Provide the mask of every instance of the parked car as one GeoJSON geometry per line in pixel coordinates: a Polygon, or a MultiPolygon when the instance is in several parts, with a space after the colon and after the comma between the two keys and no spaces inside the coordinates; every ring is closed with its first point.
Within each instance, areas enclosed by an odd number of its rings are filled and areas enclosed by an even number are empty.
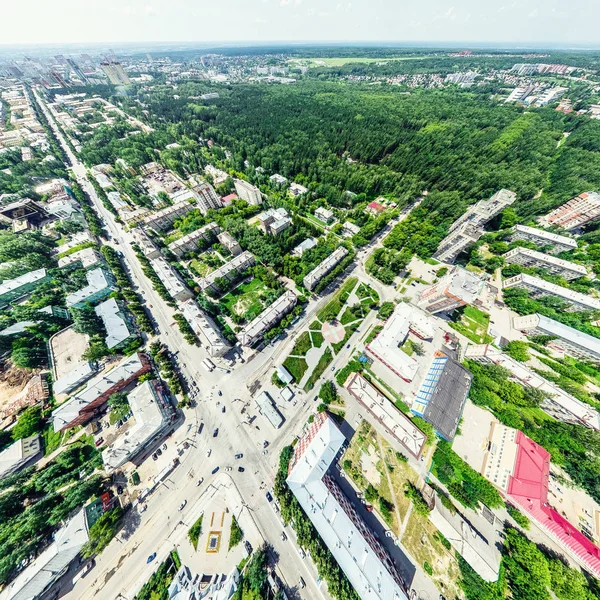
{"type": "Polygon", "coordinates": [[[123,494],[124,489],[123,488],[123,487],[119,485],[118,487],[117,485],[117,494],[119,495],[123,494]]]}
{"type": "Polygon", "coordinates": [[[161,454],[162,456],[162,452],[160,448],[159,447],[156,451],[156,454],[160,456],[161,454]]]}
{"type": "Polygon", "coordinates": [[[204,423],[201,422],[198,429],[198,433],[201,434],[204,427],[204,423]]]}
{"type": "Polygon", "coordinates": [[[187,500],[184,500],[180,505],[178,510],[181,511],[184,509],[187,504],[187,500]]]}
{"type": "Polygon", "coordinates": [[[219,430],[220,429],[216,428],[213,433],[213,437],[217,437],[219,430]]]}
{"type": "Polygon", "coordinates": [[[244,472],[245,470],[245,468],[241,466],[239,467],[238,468],[238,472],[244,472]]]}
{"type": "Polygon", "coordinates": [[[306,585],[302,577],[300,577],[299,582],[299,586],[302,590],[303,589],[307,586],[306,585]]]}
{"type": "Polygon", "coordinates": [[[95,446],[97,447],[101,446],[104,442],[104,438],[102,436],[95,441],[95,446]]]}
{"type": "Polygon", "coordinates": [[[140,513],[142,513],[146,511],[148,507],[148,505],[146,504],[141,504],[139,510],[140,513]]]}
{"type": "Polygon", "coordinates": [[[286,541],[287,540],[287,536],[283,530],[280,537],[282,541],[286,541]]]}
{"type": "Polygon", "coordinates": [[[167,450],[167,445],[165,442],[162,447],[162,450],[167,450]]]}
{"type": "Polygon", "coordinates": [[[222,408],[222,413],[225,413],[226,412],[226,408],[224,405],[222,408]]]}
{"type": "Polygon", "coordinates": [[[248,555],[252,554],[253,548],[249,541],[247,540],[244,541],[244,546],[248,554],[248,555]]]}
{"type": "Polygon", "coordinates": [[[199,486],[203,483],[204,479],[205,478],[200,478],[197,482],[196,486],[198,487],[199,486]]]}
{"type": "Polygon", "coordinates": [[[158,455],[155,453],[153,454],[152,455],[153,460],[156,460],[154,461],[158,460],[158,455]]]}
{"type": "Polygon", "coordinates": [[[263,443],[263,447],[266,448],[269,444],[269,442],[265,440],[263,443]]]}
{"type": "Polygon", "coordinates": [[[147,559],[147,564],[151,563],[151,562],[156,558],[157,554],[155,551],[154,553],[150,555],[147,559]]]}
{"type": "Polygon", "coordinates": [[[184,449],[188,449],[190,445],[189,442],[185,441],[183,443],[183,447],[184,449]]]}
{"type": "Polygon", "coordinates": [[[212,471],[213,476],[215,474],[219,471],[219,466],[215,467],[212,471]]]}
{"type": "Polygon", "coordinates": [[[239,459],[243,458],[243,454],[241,453],[239,453],[235,455],[236,460],[237,459],[239,459]]]}
{"type": "Polygon", "coordinates": [[[232,471],[232,467],[226,467],[225,471],[228,472],[232,471]]]}
{"type": "Polygon", "coordinates": [[[266,497],[268,501],[268,502],[272,502],[273,498],[270,492],[268,490],[266,493],[266,497]]]}
{"type": "Polygon", "coordinates": [[[221,396],[222,396],[222,394],[221,390],[218,390],[218,395],[221,396]]]}
{"type": "Polygon", "coordinates": [[[212,449],[209,448],[207,451],[207,457],[210,457],[212,452],[212,449]]]}

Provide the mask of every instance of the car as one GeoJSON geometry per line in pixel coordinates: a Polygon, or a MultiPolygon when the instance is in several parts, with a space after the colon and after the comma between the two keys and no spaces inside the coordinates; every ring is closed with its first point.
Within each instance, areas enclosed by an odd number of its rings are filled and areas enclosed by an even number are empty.
{"type": "Polygon", "coordinates": [[[240,459],[243,458],[243,454],[241,453],[237,454],[235,456],[236,459],[240,459]]]}
{"type": "Polygon", "coordinates": [[[268,502],[272,502],[273,498],[270,492],[268,490],[266,493],[266,497],[268,501],[268,502]]]}
{"type": "Polygon", "coordinates": [[[213,437],[217,437],[219,432],[219,430],[220,429],[216,428],[213,433],[213,437]]]}
{"type": "Polygon", "coordinates": [[[197,482],[196,486],[198,487],[199,486],[203,483],[204,479],[205,478],[200,478],[197,482]]]}
{"type": "Polygon", "coordinates": [[[225,413],[226,412],[226,408],[224,405],[222,408],[222,413],[225,413]]]}
{"type": "Polygon", "coordinates": [[[222,396],[222,394],[221,390],[218,390],[218,395],[221,396],[222,396]]]}
{"type": "Polygon", "coordinates": [[[213,475],[217,473],[218,472],[220,467],[218,466],[216,467],[212,470],[212,473],[213,475]]]}
{"type": "Polygon", "coordinates": [[[207,451],[207,457],[210,457],[212,452],[212,449],[209,448],[207,451]]]}
{"type": "Polygon", "coordinates": [[[269,444],[269,442],[265,440],[263,443],[263,448],[266,448],[269,444]]]}
{"type": "Polygon", "coordinates": [[[184,509],[187,504],[187,500],[184,500],[180,505],[178,510],[181,511],[184,509]]]}
{"type": "Polygon", "coordinates": [[[333,366],[332,368],[331,366],[331,371],[334,371],[335,370],[335,366],[333,366]]]}
{"type": "Polygon", "coordinates": [[[287,536],[283,530],[280,537],[282,541],[286,541],[287,540],[287,536]]]}
{"type": "Polygon", "coordinates": [[[117,429],[119,428],[123,425],[123,421],[121,419],[117,421],[116,425],[117,429]]]}
{"type": "Polygon", "coordinates": [[[124,417],[123,415],[122,422],[124,423],[130,418],[128,417],[130,416],[126,415],[124,417]]]}
{"type": "Polygon", "coordinates": [[[104,438],[102,436],[95,441],[95,446],[97,447],[101,446],[104,442],[104,438]]]}
{"type": "Polygon", "coordinates": [[[247,540],[244,541],[244,546],[248,554],[248,555],[252,554],[253,548],[249,541],[247,540]]]}
{"type": "Polygon", "coordinates": [[[142,513],[146,511],[148,507],[148,505],[146,504],[143,504],[139,505],[139,512],[142,513]]]}
{"type": "Polygon", "coordinates": [[[348,348],[346,349],[350,348],[350,344],[347,344],[346,348],[348,348]]]}
{"type": "Polygon", "coordinates": [[[244,472],[245,470],[245,468],[241,466],[238,467],[238,472],[244,472]]]}
{"type": "Polygon", "coordinates": [[[153,454],[152,455],[153,460],[156,460],[154,461],[158,460],[158,455],[155,453],[153,454]]]}
{"type": "Polygon", "coordinates": [[[149,556],[148,556],[147,560],[147,564],[149,564],[156,558],[157,554],[155,551],[154,553],[149,556]]]}
{"type": "Polygon", "coordinates": [[[300,577],[299,582],[299,586],[302,590],[303,589],[307,586],[306,585],[302,577],[300,577]]]}
{"type": "Polygon", "coordinates": [[[123,488],[123,487],[119,485],[118,487],[117,485],[117,494],[119,495],[123,494],[124,489],[123,488]]]}
{"type": "Polygon", "coordinates": [[[263,451],[263,455],[267,455],[268,454],[268,450],[266,449],[263,451]]]}
{"type": "Polygon", "coordinates": [[[305,559],[306,555],[302,547],[299,547],[298,552],[301,558],[304,559],[305,559]]]}
{"type": "Polygon", "coordinates": [[[162,447],[162,450],[167,450],[167,445],[165,442],[162,447]]]}
{"type": "Polygon", "coordinates": [[[189,442],[185,441],[184,440],[183,447],[184,449],[188,449],[190,445],[189,442]]]}
{"type": "Polygon", "coordinates": [[[201,434],[204,427],[204,423],[200,423],[198,430],[198,433],[201,434]]]}
{"type": "Polygon", "coordinates": [[[226,466],[225,471],[228,472],[232,471],[232,467],[227,467],[226,466]]]}
{"type": "Polygon", "coordinates": [[[162,456],[162,452],[160,448],[159,447],[156,451],[156,454],[160,456],[161,454],[162,456]]]}

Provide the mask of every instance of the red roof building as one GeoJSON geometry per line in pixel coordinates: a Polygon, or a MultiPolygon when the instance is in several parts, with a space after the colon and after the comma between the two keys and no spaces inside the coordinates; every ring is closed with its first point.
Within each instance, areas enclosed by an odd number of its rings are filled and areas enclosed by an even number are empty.
{"type": "Polygon", "coordinates": [[[386,207],[378,202],[374,201],[370,203],[366,206],[366,211],[374,215],[377,215],[382,213],[386,211],[386,207]]]}
{"type": "Polygon", "coordinates": [[[226,206],[232,203],[233,201],[238,199],[238,195],[234,193],[232,193],[228,195],[221,198],[221,202],[226,206]]]}

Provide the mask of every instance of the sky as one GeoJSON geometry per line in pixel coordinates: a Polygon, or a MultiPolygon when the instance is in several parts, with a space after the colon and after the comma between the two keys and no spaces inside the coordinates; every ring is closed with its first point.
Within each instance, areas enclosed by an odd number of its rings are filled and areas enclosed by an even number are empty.
{"type": "Polygon", "coordinates": [[[237,42],[302,41],[315,42],[338,41],[451,42],[500,42],[520,44],[562,44],[574,47],[581,45],[600,47],[600,0],[280,0],[0,0],[3,24],[0,36],[0,44],[159,42],[237,42]]]}

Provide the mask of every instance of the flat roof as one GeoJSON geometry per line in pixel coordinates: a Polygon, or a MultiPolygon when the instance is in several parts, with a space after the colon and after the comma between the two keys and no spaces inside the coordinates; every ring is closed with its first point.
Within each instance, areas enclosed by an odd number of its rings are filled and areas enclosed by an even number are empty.
{"type": "Polygon", "coordinates": [[[92,296],[104,290],[111,288],[112,284],[109,275],[103,268],[100,267],[95,269],[91,270],[86,273],[86,278],[88,282],[88,285],[81,289],[68,295],[66,298],[66,304],[69,308],[76,304],[87,301],[92,296]]]}
{"type": "Polygon", "coordinates": [[[26,438],[22,438],[14,442],[0,452],[0,479],[18,470],[36,455],[40,452],[41,448],[40,436],[36,434],[26,438]]]}
{"type": "Polygon", "coordinates": [[[348,250],[343,246],[339,246],[339,247],[304,277],[303,282],[306,288],[310,289],[323,277],[328,273],[348,254],[348,250]]]}
{"type": "Polygon", "coordinates": [[[521,232],[527,235],[541,239],[548,243],[569,246],[574,249],[577,248],[577,244],[576,239],[554,233],[541,229],[523,225],[516,224],[514,228],[516,232],[521,232]]]}
{"type": "Polygon", "coordinates": [[[426,442],[426,436],[411,420],[395,407],[391,400],[385,396],[362,376],[358,373],[353,373],[345,384],[346,388],[399,443],[415,457],[419,457],[426,442]]]}
{"type": "Polygon", "coordinates": [[[65,393],[68,393],[74,389],[84,381],[92,376],[95,371],[90,362],[84,361],[77,365],[67,373],[53,383],[53,392],[58,395],[65,393]]]}
{"type": "Polygon", "coordinates": [[[97,316],[101,318],[104,324],[107,334],[105,341],[106,345],[110,349],[114,348],[129,338],[132,334],[126,320],[123,316],[120,308],[115,298],[111,298],[99,304],[94,310],[97,316]]]}
{"type": "Polygon", "coordinates": [[[450,294],[459,298],[468,304],[473,304],[480,294],[485,284],[485,280],[480,277],[476,274],[459,267],[455,267],[454,271],[449,275],[450,281],[447,290],[450,294]]]}
{"type": "Polygon", "coordinates": [[[0,296],[18,289],[26,285],[40,280],[46,277],[47,273],[46,268],[35,270],[24,274],[18,277],[8,280],[4,280],[0,285],[0,296]]]}
{"type": "Polygon", "coordinates": [[[558,258],[538,251],[523,247],[517,247],[505,254],[503,259],[507,260],[513,256],[521,254],[529,257],[535,261],[549,264],[564,270],[568,270],[579,273],[582,277],[587,275],[587,269],[582,265],[558,258]]]}
{"type": "Polygon", "coordinates": [[[213,357],[224,354],[230,347],[218,328],[210,318],[204,313],[195,300],[191,299],[178,303],[184,317],[194,332],[209,348],[209,352],[213,357]]]}
{"type": "Polygon", "coordinates": [[[87,269],[102,262],[102,258],[96,249],[89,247],[90,248],[85,248],[74,253],[66,256],[59,259],[58,263],[59,269],[78,261],[82,262],[82,267],[87,269]]]}
{"type": "Polygon", "coordinates": [[[297,302],[297,297],[292,291],[288,290],[242,329],[237,335],[239,340],[243,343],[251,342],[267,330],[275,323],[279,321],[297,302]]]}
{"type": "Polygon", "coordinates": [[[212,222],[190,233],[185,235],[178,239],[171,242],[168,246],[169,249],[173,250],[204,237],[212,232],[220,229],[219,224],[212,222]]]}
{"type": "Polygon", "coordinates": [[[256,399],[256,403],[260,411],[269,421],[274,428],[278,429],[284,423],[284,419],[273,400],[267,392],[263,391],[256,399]]]}
{"type": "Polygon", "coordinates": [[[72,235],[67,242],[61,245],[56,249],[59,255],[64,253],[79,245],[90,242],[96,242],[95,237],[88,231],[82,231],[72,235]]]}

